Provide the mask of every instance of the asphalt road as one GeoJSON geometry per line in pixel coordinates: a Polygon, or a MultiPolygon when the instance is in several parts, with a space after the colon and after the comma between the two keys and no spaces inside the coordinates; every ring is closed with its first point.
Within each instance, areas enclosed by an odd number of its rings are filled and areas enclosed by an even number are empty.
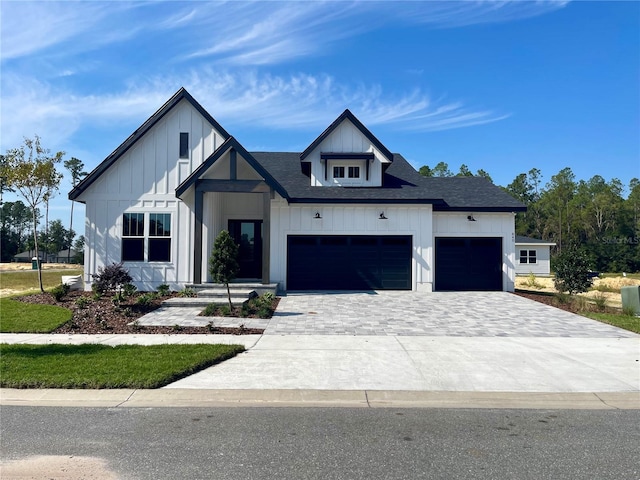
{"type": "Polygon", "coordinates": [[[640,480],[640,410],[603,411],[599,410],[508,410],[289,408],[97,408],[21,407],[3,406],[0,418],[0,453],[3,461],[39,455],[91,456],[105,459],[109,469],[122,479],[417,479],[599,479],[640,480]]]}

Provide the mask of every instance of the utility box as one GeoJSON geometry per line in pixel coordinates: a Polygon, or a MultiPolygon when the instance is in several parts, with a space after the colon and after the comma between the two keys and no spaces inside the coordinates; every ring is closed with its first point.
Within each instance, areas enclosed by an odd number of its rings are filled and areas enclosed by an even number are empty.
{"type": "Polygon", "coordinates": [[[633,311],[635,315],[640,315],[640,286],[623,286],[621,290],[622,303],[623,311],[633,311]]]}

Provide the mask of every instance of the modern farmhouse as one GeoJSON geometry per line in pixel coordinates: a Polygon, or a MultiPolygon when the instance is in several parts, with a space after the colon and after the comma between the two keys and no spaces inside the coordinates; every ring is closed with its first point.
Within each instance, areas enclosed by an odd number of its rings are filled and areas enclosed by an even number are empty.
{"type": "Polygon", "coordinates": [[[123,262],[140,290],[152,290],[164,282],[176,290],[190,284],[209,283],[208,260],[216,235],[225,228],[240,246],[240,279],[278,284],[280,290],[351,290],[374,289],[419,290],[513,290],[517,259],[515,248],[514,214],[526,207],[485,179],[476,177],[424,178],[399,154],[391,152],[347,109],[302,152],[247,152],[185,89],[181,89],[69,193],[69,198],[86,204],[85,286],[90,289],[92,274],[107,264],[123,262]]]}

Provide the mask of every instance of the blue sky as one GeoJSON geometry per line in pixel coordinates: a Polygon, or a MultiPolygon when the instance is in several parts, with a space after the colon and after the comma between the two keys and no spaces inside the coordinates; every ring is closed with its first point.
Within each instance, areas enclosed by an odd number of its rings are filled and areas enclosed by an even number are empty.
{"type": "MultiPolygon", "coordinates": [[[[91,171],[179,88],[185,86],[213,117],[249,150],[302,151],[347,107],[392,151],[402,153],[416,168],[444,161],[456,172],[463,162],[472,170],[485,169],[499,185],[507,185],[519,174],[538,167],[545,183],[563,167],[571,167],[579,180],[597,175],[627,181],[640,175],[640,2],[415,2],[130,2],[110,1],[25,2],[1,1],[0,152],[21,144],[24,136],[40,135],[45,146],[81,159],[91,171]]],[[[68,224],[70,180],[64,178],[59,195],[52,202],[50,216],[68,224]]],[[[75,226],[83,225],[83,208],[76,209],[75,226]]]]}

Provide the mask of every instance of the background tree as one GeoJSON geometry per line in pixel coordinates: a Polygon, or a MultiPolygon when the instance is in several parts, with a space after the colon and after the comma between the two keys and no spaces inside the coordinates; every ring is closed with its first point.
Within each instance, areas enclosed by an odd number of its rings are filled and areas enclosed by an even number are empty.
{"type": "MultiPolygon", "coordinates": [[[[27,249],[26,242],[29,232],[31,220],[31,213],[28,207],[22,201],[18,200],[14,202],[5,202],[0,209],[0,257],[2,262],[9,262],[18,253],[27,249]]],[[[39,212],[36,212],[36,217],[39,218],[39,212]]]]}
{"type": "Polygon", "coordinates": [[[209,263],[209,271],[215,282],[222,283],[226,286],[228,296],[229,310],[233,311],[230,292],[229,283],[235,279],[239,270],[238,257],[238,247],[233,240],[228,231],[222,230],[215,240],[209,263]]]}
{"type": "MultiPolygon", "coordinates": [[[[36,135],[34,139],[25,138],[22,146],[7,151],[4,164],[0,166],[0,177],[5,178],[8,186],[16,191],[26,202],[32,212],[34,245],[36,258],[40,259],[39,255],[37,237],[37,209],[45,200],[47,194],[57,189],[62,176],[56,171],[56,165],[62,158],[65,152],[58,152],[52,156],[49,150],[41,146],[40,138],[36,135]]],[[[38,275],[40,290],[44,293],[40,261],[38,261],[38,275]]]]}
{"type": "MultiPolygon", "coordinates": [[[[74,157],[70,159],[64,161],[64,166],[69,172],[71,176],[71,184],[74,189],[77,185],[88,173],[84,171],[84,165],[82,161],[74,157]]],[[[75,200],[72,200],[69,228],[70,231],[73,231],[73,216],[75,200]]],[[[70,263],[70,248],[69,251],[69,256],[67,260],[70,263]]]]}

